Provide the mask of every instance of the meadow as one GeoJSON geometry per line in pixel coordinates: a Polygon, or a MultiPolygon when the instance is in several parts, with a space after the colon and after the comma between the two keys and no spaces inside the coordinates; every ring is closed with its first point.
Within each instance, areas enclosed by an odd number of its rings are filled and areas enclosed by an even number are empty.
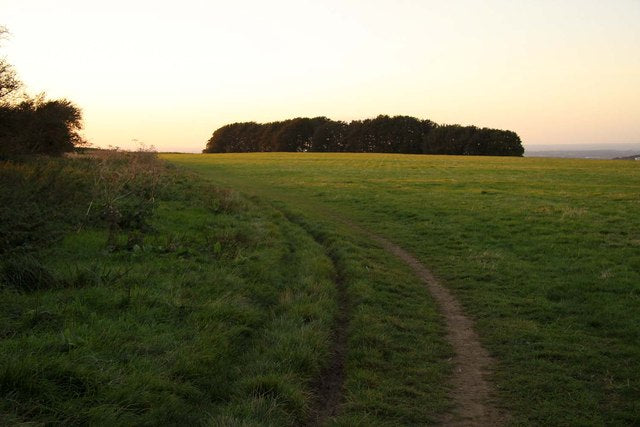
{"type": "Polygon", "coordinates": [[[505,423],[517,425],[634,425],[640,421],[640,168],[635,162],[405,155],[280,153],[196,155],[162,155],[162,162],[149,153],[0,162],[0,424],[127,425],[435,425],[457,411],[454,396],[455,355],[440,308],[414,270],[377,240],[376,235],[405,249],[422,262],[459,301],[495,363],[487,379],[494,385],[493,405],[506,414],[505,423]]]}
{"type": "MultiPolygon", "coordinates": [[[[214,183],[297,210],[306,220],[355,239],[358,231],[345,229],[344,218],[384,237],[414,254],[453,292],[473,320],[482,342],[498,362],[490,378],[498,390],[499,404],[508,411],[513,424],[554,425],[628,425],[640,422],[640,199],[640,167],[634,162],[550,159],[359,154],[253,154],[195,155],[165,155],[165,159],[190,169],[214,183]]],[[[352,313],[349,346],[357,346],[355,335],[360,333],[359,313],[352,313]]],[[[345,387],[346,402],[354,392],[352,365],[347,364],[345,387]]],[[[400,305],[409,295],[401,294],[393,296],[400,305]]],[[[395,287],[404,281],[398,276],[395,287]]]]}
{"type": "Polygon", "coordinates": [[[401,263],[362,239],[346,239],[337,227],[326,228],[268,200],[238,193],[157,161],[147,153],[107,154],[107,158],[35,159],[0,163],[0,252],[0,424],[91,425],[318,425],[332,420],[340,424],[413,424],[433,421],[448,408],[446,380],[450,350],[443,340],[438,313],[419,282],[401,263]],[[350,393],[337,418],[323,407],[343,399],[326,380],[349,384],[350,393]],[[347,322],[350,326],[348,354],[332,354],[344,339],[347,322]]]}

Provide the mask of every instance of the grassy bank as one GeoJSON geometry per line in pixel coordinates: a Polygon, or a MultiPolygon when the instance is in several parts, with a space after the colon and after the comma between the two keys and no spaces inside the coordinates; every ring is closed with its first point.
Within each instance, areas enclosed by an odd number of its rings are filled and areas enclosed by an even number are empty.
{"type": "MultiPolygon", "coordinates": [[[[65,218],[46,221],[46,227],[57,230],[36,229],[43,239],[30,239],[30,245],[14,245],[3,257],[0,317],[2,345],[0,349],[0,410],[3,425],[24,422],[67,424],[150,425],[182,423],[227,425],[236,421],[282,425],[305,419],[311,378],[317,375],[327,357],[330,328],[335,307],[332,263],[314,240],[278,212],[240,197],[235,193],[199,183],[166,169],[160,178],[168,180],[156,194],[152,213],[146,220],[146,227],[119,227],[112,240],[108,222],[85,221],[85,213],[92,201],[90,192],[79,207],[60,200],[24,202],[22,208],[58,210],[65,218]]],[[[85,187],[96,177],[84,159],[2,165],[5,179],[9,174],[15,184],[2,190],[17,190],[16,175],[22,173],[24,186],[32,188],[34,171],[57,171],[62,167],[78,173],[85,187]]],[[[42,194],[76,194],[77,189],[63,178],[57,190],[43,183],[42,194]]],[[[4,214],[16,223],[30,218],[25,210],[4,214]]]]}

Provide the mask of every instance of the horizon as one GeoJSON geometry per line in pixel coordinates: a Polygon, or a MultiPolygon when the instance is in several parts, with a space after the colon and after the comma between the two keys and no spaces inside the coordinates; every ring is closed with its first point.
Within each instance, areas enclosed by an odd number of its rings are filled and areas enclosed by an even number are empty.
{"type": "MultiPolygon", "coordinates": [[[[590,143],[584,144],[580,143],[570,144],[523,144],[525,151],[524,156],[526,157],[528,153],[536,153],[540,152],[544,153],[563,152],[580,152],[585,153],[603,151],[612,151],[631,155],[640,154],[640,142],[635,143],[590,143]]],[[[158,150],[158,152],[165,153],[194,154],[200,154],[203,149],[194,149],[190,151],[170,150],[158,150]]],[[[136,150],[135,146],[129,147],[117,147],[120,148],[136,150]]],[[[89,148],[107,148],[95,146],[89,148]]]]}
{"type": "Polygon", "coordinates": [[[511,130],[519,134],[527,151],[539,146],[640,144],[640,13],[640,2],[624,0],[613,3],[585,1],[515,3],[504,0],[464,1],[453,4],[413,1],[289,1],[224,3],[192,0],[180,3],[142,1],[132,4],[119,0],[102,6],[75,0],[55,2],[29,0],[4,3],[2,23],[12,34],[0,48],[32,94],[44,91],[52,98],[68,98],[84,111],[85,137],[96,146],[136,147],[136,140],[162,151],[200,152],[215,129],[230,122],[266,122],[304,116],[321,116],[347,121],[374,117],[380,114],[407,115],[444,124],[460,124],[511,130]]]}

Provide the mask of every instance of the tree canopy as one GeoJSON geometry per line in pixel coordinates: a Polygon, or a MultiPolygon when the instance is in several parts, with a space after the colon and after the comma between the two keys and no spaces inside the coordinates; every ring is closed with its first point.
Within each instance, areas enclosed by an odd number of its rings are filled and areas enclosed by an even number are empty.
{"type": "MultiPolygon", "coordinates": [[[[73,150],[74,146],[85,143],[79,132],[82,127],[82,110],[70,101],[65,99],[47,100],[44,95],[29,97],[21,93],[22,85],[13,67],[3,56],[0,60],[0,158],[28,154],[36,154],[59,155],[73,150]]],[[[8,33],[6,27],[0,26],[0,40],[6,38],[8,33]]]]}
{"type": "Polygon", "coordinates": [[[53,100],[45,100],[43,96],[24,100],[16,105],[0,107],[0,156],[7,156],[27,154],[36,154],[59,155],[73,150],[74,146],[85,143],[78,132],[82,126],[82,114],[80,109],[71,102],[65,99],[53,100]]]}
{"type": "Polygon", "coordinates": [[[380,115],[374,119],[356,120],[349,123],[331,120],[325,117],[307,118],[298,118],[262,124],[250,122],[228,124],[216,130],[208,141],[203,152],[209,153],[274,151],[295,152],[363,152],[429,154],[520,156],[525,152],[519,137],[514,131],[456,125],[439,125],[429,120],[422,120],[408,116],[396,116],[380,115]]]}

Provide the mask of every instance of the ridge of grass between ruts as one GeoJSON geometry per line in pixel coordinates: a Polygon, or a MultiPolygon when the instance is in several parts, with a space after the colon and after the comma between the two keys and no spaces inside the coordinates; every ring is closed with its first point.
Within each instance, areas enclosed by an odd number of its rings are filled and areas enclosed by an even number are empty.
{"type": "Polygon", "coordinates": [[[321,210],[313,212],[296,208],[294,204],[276,201],[275,205],[293,222],[299,225],[324,246],[329,257],[333,259],[345,283],[350,313],[345,373],[342,402],[337,416],[329,420],[329,425],[419,425],[436,423],[444,412],[451,409],[451,402],[448,396],[451,350],[444,337],[444,326],[436,307],[420,280],[399,260],[392,257],[367,237],[324,216],[321,210]]]}

